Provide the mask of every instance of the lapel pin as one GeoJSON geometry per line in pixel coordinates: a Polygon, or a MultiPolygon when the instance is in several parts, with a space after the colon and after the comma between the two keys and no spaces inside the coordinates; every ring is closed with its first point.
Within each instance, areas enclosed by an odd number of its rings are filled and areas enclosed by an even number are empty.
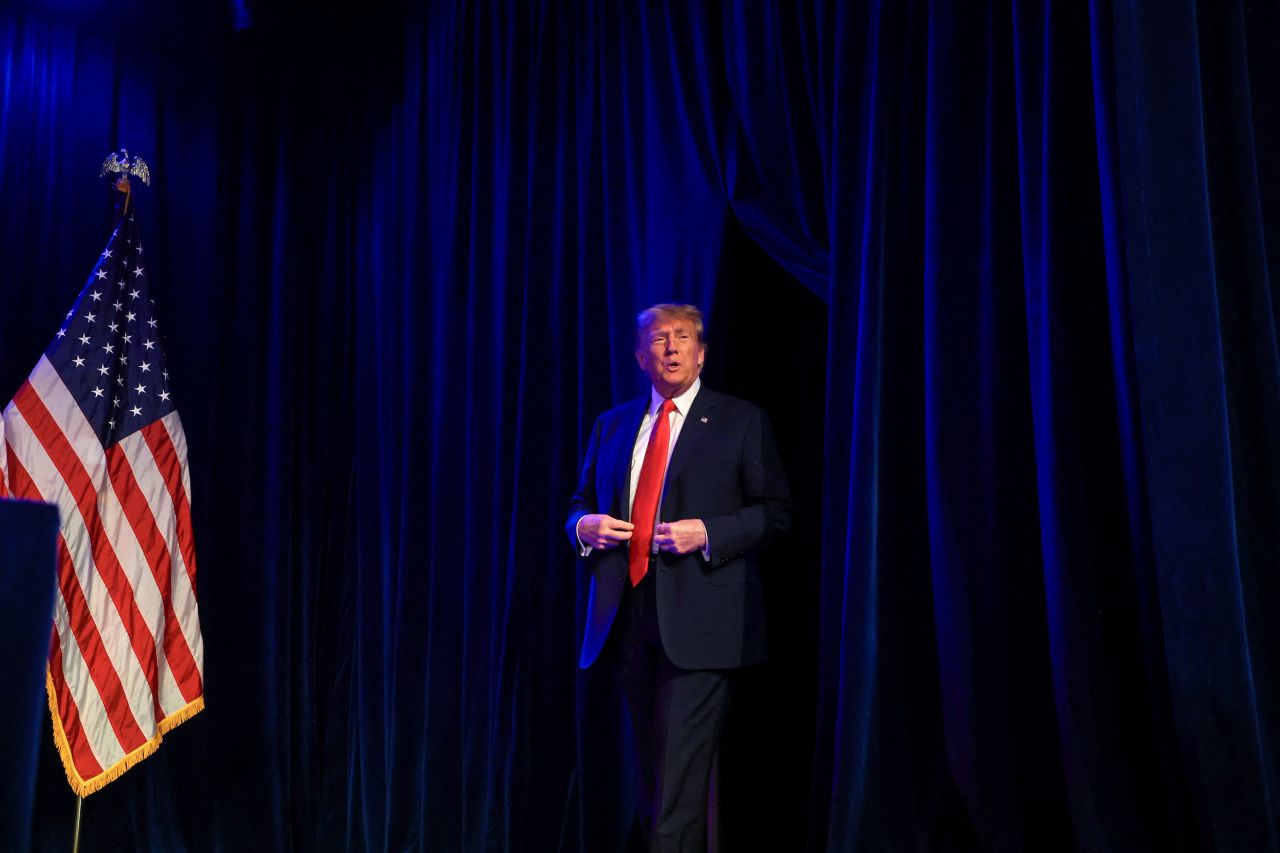
{"type": "Polygon", "coordinates": [[[709,418],[704,416],[700,418],[701,423],[705,424],[709,423],[709,418]]]}

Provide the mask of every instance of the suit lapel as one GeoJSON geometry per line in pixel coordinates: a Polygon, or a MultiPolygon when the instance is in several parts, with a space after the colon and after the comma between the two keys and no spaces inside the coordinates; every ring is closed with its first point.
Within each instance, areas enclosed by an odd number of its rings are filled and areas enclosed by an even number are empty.
{"type": "MultiPolygon", "coordinates": [[[[665,480],[666,484],[672,483],[687,462],[711,433],[710,426],[714,419],[713,414],[717,406],[717,394],[704,387],[699,391],[683,423],[667,469],[665,480]]],[[[664,487],[664,497],[670,494],[670,490],[664,487]]]]}
{"type": "Polygon", "coordinates": [[[631,464],[636,440],[640,426],[651,402],[651,397],[647,395],[644,399],[629,406],[623,417],[623,423],[616,433],[618,439],[614,454],[615,486],[615,505],[618,509],[618,518],[630,522],[630,509],[629,505],[630,493],[631,464]]]}

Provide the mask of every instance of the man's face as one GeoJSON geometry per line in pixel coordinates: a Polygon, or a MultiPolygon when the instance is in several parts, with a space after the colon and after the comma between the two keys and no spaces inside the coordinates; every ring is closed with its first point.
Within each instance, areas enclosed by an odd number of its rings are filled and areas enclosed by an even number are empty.
{"type": "Polygon", "coordinates": [[[706,349],[698,343],[696,331],[691,321],[685,319],[660,317],[646,331],[639,342],[641,347],[636,354],[641,369],[647,373],[657,391],[665,397],[674,397],[689,389],[700,374],[706,349]]]}

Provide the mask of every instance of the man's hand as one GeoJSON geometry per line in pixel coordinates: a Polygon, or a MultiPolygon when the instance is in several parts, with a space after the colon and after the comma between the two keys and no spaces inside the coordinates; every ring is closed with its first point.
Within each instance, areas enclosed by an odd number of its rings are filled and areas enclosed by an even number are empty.
{"type": "Polygon", "coordinates": [[[607,550],[618,546],[632,537],[633,524],[617,519],[605,514],[586,514],[578,521],[577,530],[580,540],[585,546],[596,549],[607,550]]]}
{"type": "Polygon", "coordinates": [[[654,541],[660,551],[678,554],[686,554],[705,549],[707,541],[706,529],[701,519],[686,519],[667,523],[659,523],[655,529],[654,541]]]}

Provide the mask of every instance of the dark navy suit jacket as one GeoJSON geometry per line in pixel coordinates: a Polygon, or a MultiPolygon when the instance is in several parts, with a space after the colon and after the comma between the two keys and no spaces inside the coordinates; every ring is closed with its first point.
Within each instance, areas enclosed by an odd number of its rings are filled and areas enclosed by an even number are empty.
{"type": "MultiPolygon", "coordinates": [[[[712,558],[709,563],[699,551],[682,556],[663,552],[656,555],[657,614],[663,647],[673,664],[684,669],[717,669],[741,667],[762,661],[767,653],[762,596],[757,556],[760,546],[789,528],[791,504],[785,474],[778,458],[767,416],[756,405],[713,391],[703,386],[699,391],[682,426],[667,469],[658,521],[700,518],[705,522],[712,558]]],[[[586,513],[603,513],[629,521],[630,464],[637,434],[649,401],[649,396],[609,410],[596,420],[566,527],[574,549],[578,549],[577,522],[586,513]]],[[[604,647],[628,578],[628,546],[593,550],[587,557],[592,583],[579,666],[590,667],[604,647]]]]}

